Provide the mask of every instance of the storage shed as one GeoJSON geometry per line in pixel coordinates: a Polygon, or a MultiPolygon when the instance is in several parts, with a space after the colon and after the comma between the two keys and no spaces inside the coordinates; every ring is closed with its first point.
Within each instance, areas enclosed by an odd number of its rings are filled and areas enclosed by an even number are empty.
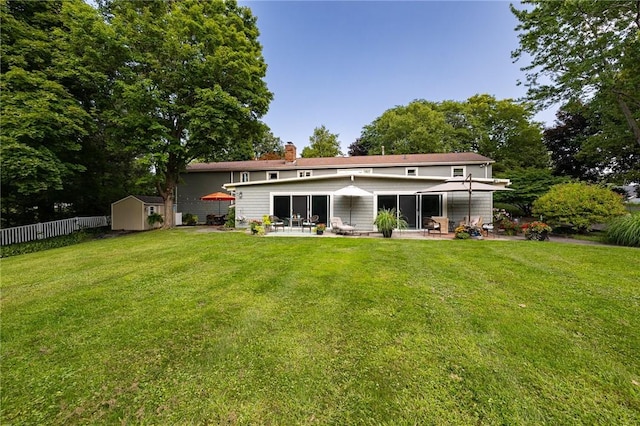
{"type": "Polygon", "coordinates": [[[131,195],[115,202],[111,206],[111,223],[112,230],[128,230],[139,231],[152,229],[161,226],[157,223],[153,226],[149,225],[147,219],[150,214],[157,213],[165,217],[164,212],[164,203],[162,197],[156,196],[149,196],[131,195]]]}

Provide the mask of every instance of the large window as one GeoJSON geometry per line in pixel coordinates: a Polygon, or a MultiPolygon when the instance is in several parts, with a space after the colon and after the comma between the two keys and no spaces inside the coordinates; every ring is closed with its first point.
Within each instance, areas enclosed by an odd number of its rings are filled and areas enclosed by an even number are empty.
{"type": "Polygon", "coordinates": [[[329,214],[329,195],[278,195],[273,197],[274,215],[280,218],[288,218],[299,215],[301,218],[306,219],[318,214],[320,223],[328,224],[329,214]]]}
{"type": "Polygon", "coordinates": [[[399,211],[401,216],[407,223],[409,229],[420,229],[424,217],[443,216],[443,202],[442,195],[438,194],[410,194],[406,195],[400,194],[394,194],[392,195],[378,195],[377,200],[377,209],[389,209],[394,208],[399,211]]]}

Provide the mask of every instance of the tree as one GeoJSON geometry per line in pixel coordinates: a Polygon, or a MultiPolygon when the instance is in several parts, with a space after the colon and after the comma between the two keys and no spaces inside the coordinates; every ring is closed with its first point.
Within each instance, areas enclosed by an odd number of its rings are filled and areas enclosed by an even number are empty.
{"type": "Polygon", "coordinates": [[[583,183],[568,183],[553,186],[549,191],[534,202],[533,213],[543,215],[545,221],[557,226],[570,226],[580,232],[585,232],[591,229],[591,225],[605,223],[614,218],[628,213],[623,204],[622,197],[609,189],[583,183]]]}
{"type": "Polygon", "coordinates": [[[445,152],[450,151],[450,147],[446,145],[447,136],[451,131],[451,126],[447,123],[443,114],[439,111],[435,103],[423,100],[416,100],[405,106],[397,106],[386,111],[371,123],[363,128],[358,145],[367,148],[367,155],[380,155],[383,151],[387,154],[399,154],[445,152]]]}
{"type": "Polygon", "coordinates": [[[525,168],[523,169],[511,170],[507,173],[497,174],[498,177],[509,178],[512,183],[509,187],[513,191],[499,191],[494,194],[494,201],[498,203],[508,203],[520,209],[525,216],[532,216],[533,203],[540,197],[549,191],[552,186],[566,182],[566,178],[552,176],[550,169],[532,168],[525,168]]]}
{"type": "MultiPolygon", "coordinates": [[[[247,7],[239,7],[235,1],[137,1],[111,0],[102,5],[103,14],[126,51],[126,58],[119,70],[119,76],[114,89],[114,101],[118,111],[111,116],[111,132],[122,141],[122,147],[142,159],[154,171],[157,190],[164,200],[166,212],[173,212],[174,192],[180,176],[189,162],[195,159],[210,161],[252,157],[254,141],[263,135],[263,125],[258,120],[267,110],[272,97],[264,81],[266,65],[262,56],[256,19],[247,7]]],[[[168,213],[163,227],[174,226],[173,215],[168,213]]]]}
{"type": "Polygon", "coordinates": [[[301,155],[302,158],[325,157],[334,157],[342,155],[340,148],[340,142],[338,139],[339,135],[328,132],[330,131],[323,125],[314,129],[313,135],[309,138],[310,146],[303,148],[301,155]]]}
{"type": "Polygon", "coordinates": [[[272,132],[265,129],[263,137],[257,140],[257,141],[254,145],[255,158],[263,160],[274,159],[284,159],[284,145],[282,141],[279,137],[275,137],[272,132]]]}
{"type": "Polygon", "coordinates": [[[405,106],[397,106],[386,111],[370,124],[364,127],[360,138],[349,147],[351,155],[366,155],[381,154],[383,145],[385,153],[395,154],[445,152],[476,152],[496,160],[494,171],[510,170],[521,167],[546,167],[548,163],[548,155],[542,142],[541,125],[533,121],[533,108],[530,104],[516,102],[510,99],[498,100],[493,96],[483,94],[473,96],[464,102],[446,101],[438,103],[418,99],[405,106]]]}
{"type": "Polygon", "coordinates": [[[525,1],[525,8],[520,10],[512,5],[511,10],[521,23],[515,28],[521,32],[519,36],[520,47],[512,53],[513,59],[518,60],[526,56],[531,58],[531,63],[521,68],[527,72],[526,80],[529,96],[540,105],[570,101],[590,101],[595,94],[599,94],[599,101],[607,105],[616,104],[636,142],[640,146],[640,2],[631,0],[611,2],[601,1],[561,1],[553,2],[537,0],[525,1]]]}
{"type": "Polygon", "coordinates": [[[522,168],[547,168],[549,161],[548,154],[542,141],[542,128],[540,124],[533,121],[533,110],[530,105],[516,102],[510,99],[498,100],[490,95],[483,94],[473,96],[463,103],[462,113],[466,114],[466,121],[470,127],[469,132],[472,137],[472,145],[478,153],[493,159],[496,163],[493,168],[495,173],[522,168]]]}
{"type": "Polygon", "coordinates": [[[101,79],[99,75],[82,62],[77,52],[69,49],[68,40],[71,36],[71,16],[89,20],[92,10],[95,18],[99,18],[93,9],[79,0],[66,2],[59,1],[41,2],[19,1],[2,1],[0,8],[2,24],[1,86],[0,99],[2,122],[1,138],[3,221],[29,221],[37,210],[37,220],[49,220],[53,210],[53,195],[64,188],[70,178],[86,169],[79,154],[85,141],[94,128],[93,118],[75,96],[75,92],[83,90],[90,92],[94,86],[87,82],[101,79]]]}

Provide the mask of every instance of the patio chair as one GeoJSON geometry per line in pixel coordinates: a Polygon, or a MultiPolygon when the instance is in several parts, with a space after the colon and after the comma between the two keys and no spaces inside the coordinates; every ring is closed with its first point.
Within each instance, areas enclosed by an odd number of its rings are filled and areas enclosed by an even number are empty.
{"type": "Polygon", "coordinates": [[[465,215],[463,221],[460,222],[459,225],[464,226],[476,227],[480,227],[482,224],[482,217],[480,216],[472,216],[470,222],[468,217],[466,216],[465,215]]]}
{"type": "Polygon", "coordinates": [[[438,231],[441,236],[442,232],[441,225],[438,221],[435,220],[431,217],[424,217],[423,220],[423,237],[426,233],[427,236],[431,231],[438,231]]]}
{"type": "Polygon", "coordinates": [[[313,215],[312,217],[307,220],[303,221],[302,226],[303,233],[305,228],[309,228],[310,232],[312,228],[316,226],[319,220],[319,215],[313,215]]]}
{"type": "Polygon", "coordinates": [[[277,228],[280,227],[284,230],[285,230],[285,222],[278,217],[273,215],[272,214],[269,218],[271,222],[271,226],[273,227],[275,233],[276,230],[277,232],[277,228]]]}
{"type": "Polygon", "coordinates": [[[337,234],[343,234],[341,235],[351,234],[355,231],[355,227],[349,225],[345,225],[342,221],[340,217],[332,217],[330,221],[333,232],[337,234]]]}

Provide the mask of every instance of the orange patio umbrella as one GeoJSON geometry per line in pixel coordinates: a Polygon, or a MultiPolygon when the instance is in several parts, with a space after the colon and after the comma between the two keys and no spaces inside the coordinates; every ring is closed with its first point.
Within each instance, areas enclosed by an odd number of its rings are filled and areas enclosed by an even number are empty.
{"type": "MultiPolygon", "coordinates": [[[[215,192],[201,197],[200,199],[204,201],[231,201],[235,200],[235,197],[229,194],[221,192],[215,192]]],[[[218,213],[220,213],[220,203],[218,203],[218,213]]]]}

